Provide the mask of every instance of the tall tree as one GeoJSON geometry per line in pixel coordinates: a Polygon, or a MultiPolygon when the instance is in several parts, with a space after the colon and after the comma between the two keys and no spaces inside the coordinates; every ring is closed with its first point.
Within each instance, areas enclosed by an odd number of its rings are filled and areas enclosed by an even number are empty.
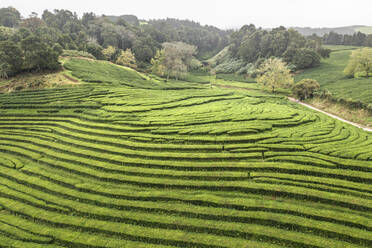
{"type": "Polygon", "coordinates": [[[133,54],[130,49],[125,50],[127,51],[121,51],[120,55],[119,56],[116,61],[116,65],[117,64],[129,67],[134,69],[137,68],[136,61],[136,60],[133,54]]]}
{"type": "Polygon", "coordinates": [[[354,50],[351,55],[349,61],[349,62],[344,71],[345,75],[353,77],[364,76],[368,78],[372,72],[372,48],[364,48],[362,49],[354,50]]]}
{"type": "Polygon", "coordinates": [[[8,78],[9,70],[10,72],[10,67],[8,63],[2,62],[0,64],[0,78],[8,79],[6,78],[8,78]]]}
{"type": "Polygon", "coordinates": [[[59,64],[58,59],[60,50],[56,46],[55,50],[50,46],[46,43],[41,40],[41,38],[34,35],[32,35],[21,41],[21,45],[24,52],[25,59],[24,64],[25,69],[32,70],[37,70],[39,71],[44,69],[48,69],[55,70],[59,68],[59,64]]]}
{"type": "Polygon", "coordinates": [[[3,75],[4,77],[6,71],[6,76],[10,76],[14,75],[22,70],[23,58],[23,53],[19,46],[13,42],[9,40],[5,41],[0,42],[0,60],[2,65],[3,75]]]}
{"type": "Polygon", "coordinates": [[[14,27],[17,26],[21,19],[21,17],[20,13],[16,9],[12,7],[7,7],[9,8],[1,8],[0,11],[0,26],[10,27],[14,27]]]}
{"type": "Polygon", "coordinates": [[[196,54],[196,47],[185,43],[179,42],[175,42],[173,43],[164,43],[163,48],[160,53],[155,60],[152,61],[153,65],[153,70],[157,71],[162,75],[166,75],[168,80],[171,75],[177,79],[185,75],[188,70],[194,55],[196,54]]]}
{"type": "Polygon", "coordinates": [[[258,71],[259,75],[257,78],[257,82],[262,84],[267,87],[271,88],[272,92],[274,92],[276,88],[281,87],[285,87],[293,85],[294,81],[289,69],[286,65],[281,59],[277,58],[271,58],[267,60],[259,67],[258,71]]]}

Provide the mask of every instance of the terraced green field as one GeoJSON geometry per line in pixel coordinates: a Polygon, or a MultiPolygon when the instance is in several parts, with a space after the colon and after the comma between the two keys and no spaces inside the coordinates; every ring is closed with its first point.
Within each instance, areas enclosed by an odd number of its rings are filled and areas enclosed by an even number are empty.
{"type": "Polygon", "coordinates": [[[328,48],[332,49],[333,51],[328,59],[324,59],[319,67],[308,69],[299,74],[295,78],[296,82],[306,78],[316,79],[320,84],[322,89],[327,89],[336,97],[345,99],[349,98],[360,101],[365,103],[372,104],[372,78],[348,78],[342,73],[348,63],[352,50],[357,48],[356,47],[346,46],[325,46],[328,48]]]}
{"type": "Polygon", "coordinates": [[[255,91],[219,88],[202,83],[155,81],[136,73],[105,63],[73,59],[64,65],[73,75],[87,82],[78,86],[0,95],[0,247],[93,247],[299,247],[303,248],[332,247],[372,247],[372,135],[361,130],[289,102],[282,97],[269,95],[255,91]]]}

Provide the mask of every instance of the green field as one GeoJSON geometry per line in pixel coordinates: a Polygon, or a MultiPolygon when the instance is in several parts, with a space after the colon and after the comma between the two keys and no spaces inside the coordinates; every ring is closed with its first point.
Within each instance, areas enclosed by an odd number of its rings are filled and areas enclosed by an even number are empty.
{"type": "Polygon", "coordinates": [[[320,84],[322,89],[327,89],[336,97],[345,99],[350,98],[366,103],[372,103],[372,78],[348,78],[342,73],[348,62],[350,54],[355,47],[343,46],[330,46],[328,47],[333,50],[329,59],[324,59],[319,67],[306,70],[295,76],[296,82],[305,78],[316,79],[320,84]]]}
{"type": "MultiPolygon", "coordinates": [[[[195,79],[191,82],[173,81],[164,82],[107,63],[72,59],[64,64],[70,74],[86,82],[77,86],[4,94],[0,95],[0,247],[66,247],[73,248],[130,247],[287,247],[313,248],[324,247],[372,247],[372,134],[287,101],[284,97],[271,95],[255,90],[219,88],[195,79]]],[[[334,53],[331,60],[342,54],[334,53]]]]}

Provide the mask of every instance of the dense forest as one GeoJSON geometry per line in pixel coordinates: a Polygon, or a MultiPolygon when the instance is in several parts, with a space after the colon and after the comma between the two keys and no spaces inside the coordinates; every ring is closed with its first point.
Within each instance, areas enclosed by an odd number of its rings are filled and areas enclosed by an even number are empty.
{"type": "Polygon", "coordinates": [[[225,73],[233,73],[237,72],[241,74],[251,74],[266,58],[275,57],[281,58],[290,65],[292,70],[310,68],[319,65],[321,56],[328,57],[330,52],[329,50],[322,48],[322,40],[318,37],[310,37],[306,38],[296,31],[292,29],[287,29],[284,27],[275,28],[269,31],[258,28],[251,24],[243,26],[240,30],[231,34],[230,44],[228,52],[216,61],[212,61],[217,65],[216,72],[225,73]]]}
{"type": "Polygon", "coordinates": [[[361,32],[357,32],[351,35],[347,34],[342,35],[338,33],[332,32],[328,33],[323,36],[323,40],[324,44],[333,45],[337,45],[358,46],[363,46],[372,47],[372,34],[367,35],[361,32]]]}
{"type": "MultiPolygon", "coordinates": [[[[321,57],[329,57],[330,50],[322,48],[322,43],[331,44],[338,44],[339,37],[335,38],[335,34],[331,33],[322,38],[315,35],[305,37],[295,30],[282,27],[275,28],[269,31],[250,25],[245,25],[239,30],[222,30],[212,26],[203,26],[196,22],[185,20],[169,19],[143,21],[132,15],[114,16],[98,16],[93,13],[84,13],[80,19],[76,13],[66,10],[44,11],[40,18],[35,12],[26,18],[22,18],[19,12],[11,7],[0,9],[0,54],[1,62],[0,67],[2,76],[11,76],[23,71],[53,70],[58,68],[58,57],[67,51],[79,51],[91,54],[96,59],[107,60],[124,65],[132,65],[137,68],[147,69],[151,68],[151,61],[156,61],[156,57],[164,48],[163,44],[179,42],[185,43],[178,46],[192,45],[196,48],[193,54],[200,60],[204,61],[222,51],[217,57],[204,63],[217,73],[234,73],[254,75],[255,69],[266,59],[272,57],[278,57],[284,60],[290,67],[292,71],[313,67],[319,65],[321,57]]],[[[357,38],[365,41],[371,40],[372,36],[367,37],[358,33],[352,37],[352,44],[361,43],[354,40],[357,38]]],[[[341,38],[342,42],[348,39],[346,35],[341,38]]],[[[179,63],[183,68],[192,66],[179,63]]]]}
{"type": "Polygon", "coordinates": [[[111,17],[107,16],[97,16],[93,13],[85,13],[80,19],[75,12],[64,10],[44,11],[40,18],[35,12],[27,18],[21,18],[20,13],[15,9],[10,7],[0,9],[0,38],[1,42],[0,47],[3,65],[10,76],[24,70],[43,69],[54,69],[58,56],[65,50],[76,50],[88,52],[98,59],[106,59],[115,62],[124,51],[129,49],[134,55],[140,68],[149,63],[156,54],[157,50],[161,49],[163,43],[181,41],[196,46],[198,50],[198,56],[212,55],[228,45],[231,32],[222,30],[209,26],[203,26],[198,23],[190,21],[182,21],[174,19],[152,20],[142,23],[134,16],[111,17]],[[42,63],[38,63],[38,56],[47,59],[42,63]],[[47,48],[42,52],[37,48],[47,48]],[[31,55],[35,58],[27,58],[31,55]]]}

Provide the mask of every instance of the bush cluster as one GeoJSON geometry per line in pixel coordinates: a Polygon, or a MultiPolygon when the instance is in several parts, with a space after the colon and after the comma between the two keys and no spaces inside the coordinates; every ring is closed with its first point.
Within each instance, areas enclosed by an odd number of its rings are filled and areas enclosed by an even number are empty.
{"type": "Polygon", "coordinates": [[[309,98],[313,98],[315,92],[319,90],[320,89],[320,85],[319,84],[316,80],[310,79],[303,79],[298,83],[293,86],[292,91],[292,92],[294,95],[295,96],[301,100],[304,100],[309,98]]]}

